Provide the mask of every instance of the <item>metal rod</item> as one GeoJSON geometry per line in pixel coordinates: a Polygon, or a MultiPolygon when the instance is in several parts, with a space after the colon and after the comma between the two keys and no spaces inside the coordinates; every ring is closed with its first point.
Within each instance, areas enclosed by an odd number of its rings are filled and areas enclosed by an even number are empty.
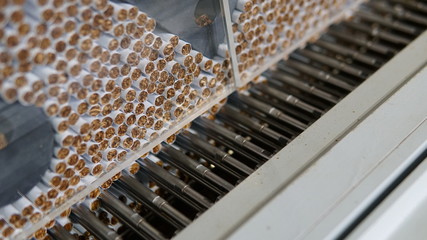
{"type": "Polygon", "coordinates": [[[427,18],[419,14],[413,13],[402,8],[394,7],[385,2],[369,2],[368,1],[367,6],[371,7],[381,12],[390,13],[394,16],[400,19],[404,19],[412,22],[415,23],[427,26],[427,18]]]}
{"type": "Polygon", "coordinates": [[[410,8],[424,13],[425,14],[427,14],[427,4],[425,3],[413,1],[401,0],[392,0],[392,2],[398,3],[410,8]]]}
{"type": "Polygon", "coordinates": [[[393,32],[386,31],[377,26],[368,26],[362,23],[358,22],[344,22],[343,25],[362,32],[367,33],[374,37],[379,37],[379,38],[389,42],[397,44],[408,45],[411,41],[411,40],[403,36],[392,33],[393,32]]]}
{"type": "Polygon", "coordinates": [[[339,61],[328,56],[317,53],[316,52],[304,49],[301,49],[296,52],[310,59],[337,69],[352,75],[358,77],[365,79],[369,76],[367,74],[361,70],[347,64],[341,61],[339,61]]]}
{"type": "Polygon", "coordinates": [[[253,142],[269,151],[272,155],[277,151],[283,148],[284,145],[281,145],[269,138],[264,135],[257,132],[253,131],[241,124],[237,121],[228,117],[227,115],[223,114],[219,114],[216,116],[218,120],[222,122],[223,124],[232,128],[237,132],[241,133],[243,135],[247,136],[253,142]]]}
{"type": "MultiPolygon", "coordinates": [[[[316,68],[304,63],[292,59],[288,59],[290,60],[286,61],[286,65],[292,68],[294,68],[302,72],[315,78],[328,83],[336,86],[348,91],[352,91],[355,87],[345,82],[338,78],[333,76],[327,72],[324,71],[316,68]]],[[[279,64],[279,68],[281,67],[279,64]]],[[[280,68],[283,69],[285,68],[280,68]]]]}
{"type": "Polygon", "coordinates": [[[328,30],[327,35],[331,35],[332,36],[343,40],[347,42],[353,43],[366,48],[373,51],[388,57],[394,56],[397,52],[398,51],[390,47],[379,44],[379,43],[368,40],[367,39],[352,35],[345,32],[340,31],[332,29],[328,30]]]}
{"type": "Polygon", "coordinates": [[[248,175],[249,175],[254,171],[249,167],[242,163],[225,152],[203,140],[194,134],[190,133],[189,131],[185,131],[178,136],[178,145],[182,147],[186,147],[190,145],[195,145],[191,150],[196,151],[197,154],[201,155],[205,158],[214,160],[214,164],[220,164],[225,163],[231,166],[248,175]],[[179,140],[186,138],[185,142],[187,146],[181,145],[179,140]]]}
{"type": "Polygon", "coordinates": [[[325,100],[334,104],[338,103],[339,99],[335,96],[322,90],[317,88],[314,86],[304,82],[282,71],[276,71],[274,72],[267,72],[266,71],[265,76],[271,80],[269,81],[275,85],[279,84],[275,80],[281,81],[279,82],[284,83],[303,91],[314,95],[315,96],[325,100]]]}
{"type": "Polygon", "coordinates": [[[350,48],[334,43],[326,41],[322,39],[318,39],[314,44],[320,47],[334,52],[338,54],[341,54],[345,56],[350,57],[358,61],[378,68],[379,67],[383,65],[382,61],[373,57],[359,52],[350,48]]]}
{"type": "Polygon", "coordinates": [[[141,159],[137,161],[141,164],[141,170],[145,170],[146,172],[151,173],[155,176],[157,180],[166,183],[173,190],[179,193],[183,193],[185,195],[189,197],[194,201],[199,204],[203,207],[207,209],[213,205],[208,199],[196,191],[187,184],[171,174],[162,168],[151,161],[147,159],[141,159]]]}
{"type": "Polygon", "coordinates": [[[74,236],[69,233],[71,232],[68,231],[62,226],[58,224],[55,224],[54,228],[48,229],[48,234],[55,240],[75,240],[74,236]]]}
{"type": "Polygon", "coordinates": [[[164,199],[153,192],[148,188],[133,177],[127,175],[123,175],[121,179],[118,182],[120,186],[122,185],[126,188],[126,193],[128,193],[134,197],[140,202],[144,202],[154,207],[179,222],[182,226],[186,226],[190,224],[191,220],[178,211],[173,207],[164,199]]]}
{"type": "Polygon", "coordinates": [[[266,84],[257,84],[256,83],[255,88],[259,89],[260,91],[273,97],[294,106],[313,114],[318,114],[322,115],[324,113],[322,110],[308,104],[304,102],[300,99],[290,94],[283,92],[271,87],[266,84]]]}
{"type": "Polygon", "coordinates": [[[280,134],[269,128],[267,124],[263,124],[259,123],[247,116],[241,113],[235,108],[231,106],[227,105],[226,105],[222,108],[221,113],[225,113],[229,118],[233,119],[238,122],[251,129],[277,141],[278,142],[283,145],[287,143],[290,139],[280,134]]]}
{"type": "Polygon", "coordinates": [[[102,222],[87,208],[80,204],[74,207],[69,217],[74,221],[79,223],[95,236],[96,238],[108,240],[121,240],[122,238],[114,231],[109,228],[102,222]]]}
{"type": "Polygon", "coordinates": [[[228,191],[231,191],[234,187],[234,186],[217,175],[203,165],[191,159],[183,153],[180,151],[171,146],[165,145],[163,149],[163,152],[169,155],[174,161],[180,165],[192,170],[200,176],[207,179],[212,182],[224,189],[228,191]]]}
{"type": "Polygon", "coordinates": [[[304,123],[303,123],[296,119],[269,105],[260,101],[250,97],[244,94],[239,94],[238,98],[244,103],[251,107],[255,108],[260,111],[264,113],[274,117],[299,129],[301,130],[305,130],[308,126],[304,123]]]}
{"type": "Polygon", "coordinates": [[[147,234],[150,238],[157,239],[162,239],[160,240],[166,239],[162,234],[148,223],[147,223],[145,219],[131,209],[114,196],[107,192],[102,192],[99,198],[101,202],[101,206],[111,213],[131,228],[140,236],[145,238],[147,234]]]}
{"type": "Polygon", "coordinates": [[[214,122],[202,117],[203,118],[200,118],[196,119],[195,124],[201,126],[202,128],[206,127],[211,131],[213,131],[219,134],[224,137],[229,141],[239,146],[249,150],[266,159],[270,159],[270,154],[265,150],[258,146],[248,141],[247,139],[240,135],[233,132],[222,126],[218,124],[215,124],[214,122]]]}
{"type": "Polygon", "coordinates": [[[360,10],[355,13],[356,16],[360,17],[365,20],[383,25],[384,26],[392,28],[401,32],[406,33],[412,35],[418,35],[421,31],[415,27],[403,23],[396,20],[388,19],[381,16],[372,12],[368,12],[364,10],[360,10]]]}

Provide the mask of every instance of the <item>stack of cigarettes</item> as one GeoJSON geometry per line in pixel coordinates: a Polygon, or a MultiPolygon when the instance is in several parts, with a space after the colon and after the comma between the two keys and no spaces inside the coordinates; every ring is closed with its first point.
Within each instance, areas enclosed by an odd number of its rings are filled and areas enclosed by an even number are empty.
{"type": "Polygon", "coordinates": [[[326,1],[306,0],[238,0],[234,10],[231,12],[233,24],[233,32],[236,45],[235,49],[237,55],[239,71],[242,79],[247,79],[252,71],[256,70],[259,65],[263,65],[267,58],[275,55],[301,39],[307,34],[325,22],[337,12],[344,7],[347,0],[330,0],[326,1]]]}
{"type": "MultiPolygon", "coordinates": [[[[14,234],[40,220],[44,213],[58,207],[104,173],[110,171],[130,153],[139,150],[171,126],[177,123],[190,111],[209,101],[210,96],[222,92],[230,80],[229,59],[220,58],[210,59],[192,48],[191,44],[172,34],[158,31],[155,20],[131,4],[98,0],[30,0],[1,1],[0,15],[0,99],[10,104],[17,102],[23,105],[42,108],[55,129],[55,146],[49,170],[42,176],[42,180],[19,200],[0,209],[0,215],[4,223],[0,231],[3,236],[14,234]]],[[[119,175],[101,186],[108,188],[119,175]]],[[[41,229],[34,237],[42,236],[46,229],[41,229]]],[[[176,139],[174,134],[167,141],[171,143],[176,139]]],[[[3,139],[4,147],[7,151],[7,139],[3,139]]],[[[160,144],[153,151],[160,152],[160,144]]]]}

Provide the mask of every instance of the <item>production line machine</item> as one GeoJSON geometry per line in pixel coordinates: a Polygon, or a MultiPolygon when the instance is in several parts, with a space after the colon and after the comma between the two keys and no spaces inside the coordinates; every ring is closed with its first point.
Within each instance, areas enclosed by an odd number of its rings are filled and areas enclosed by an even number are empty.
{"type": "MultiPolygon", "coordinates": [[[[126,112],[121,125],[118,112],[111,112],[111,128],[119,128],[109,139],[102,126],[93,131],[101,149],[104,137],[109,145],[102,151],[101,159],[112,157],[111,162],[95,161],[90,149],[79,156],[73,164],[70,156],[64,157],[66,163],[57,183],[43,175],[44,167],[34,167],[33,180],[48,182],[52,188],[39,188],[48,191],[45,198],[36,197],[33,186],[11,185],[0,189],[11,196],[2,198],[0,239],[125,239],[420,239],[427,234],[421,225],[426,216],[424,207],[426,175],[426,140],[427,95],[423,92],[427,87],[427,1],[380,0],[360,3],[344,17],[316,33],[276,63],[276,57],[258,59],[235,46],[243,46],[237,40],[232,44],[236,49],[223,55],[221,70],[212,72],[215,78],[194,78],[201,81],[187,84],[180,78],[189,91],[202,96],[207,91],[217,94],[225,94],[227,98],[214,98],[208,109],[197,111],[200,105],[195,104],[196,113],[201,112],[191,123],[178,123],[180,131],[153,145],[150,152],[138,152],[135,142],[148,143],[155,138],[139,138],[141,132],[153,134],[155,127],[144,124],[145,130],[132,131],[142,118],[139,114],[131,124],[133,111],[126,112]],[[127,149],[131,149],[124,158],[135,156],[135,161],[119,160],[115,166],[109,165],[119,158],[112,149],[127,149]],[[257,61],[265,62],[270,67],[248,81],[246,75],[260,70],[249,65],[263,65],[257,61]],[[237,89],[229,90],[229,80],[215,81],[227,77],[245,82],[237,89]],[[96,166],[107,173],[116,166],[123,169],[104,179],[98,175],[96,166]],[[56,196],[63,196],[67,189],[76,189],[74,194],[56,206],[56,196]],[[53,202],[54,206],[44,212],[45,202],[53,202]],[[79,176],[80,182],[73,187],[70,180],[79,176]],[[123,125],[128,126],[122,135],[118,132],[123,125]],[[85,158],[86,164],[80,168],[78,163],[85,158]],[[90,190],[76,190],[83,185],[90,190]],[[63,187],[63,179],[67,179],[68,185],[63,187]],[[18,189],[18,197],[10,193],[18,189]],[[100,188],[88,185],[100,183],[100,188]],[[112,146],[117,137],[117,147],[112,146]],[[134,150],[141,154],[131,154],[134,150]]],[[[50,130],[49,118],[36,108],[24,109],[21,102],[10,103],[5,93],[0,103],[0,117],[15,116],[15,121],[24,121],[26,110],[31,111],[35,128],[11,132],[6,120],[0,119],[0,157],[17,159],[26,158],[40,146],[39,158],[50,153],[46,149],[54,148],[58,167],[61,162],[60,147],[49,147],[57,136],[44,136],[35,144],[28,140],[50,130]],[[32,149],[21,156],[11,154],[11,146],[17,149],[23,145],[32,149]]],[[[241,12],[258,4],[277,1],[237,1],[241,12]]],[[[157,124],[162,118],[166,125],[180,118],[154,117],[157,124]]],[[[184,100],[170,109],[173,116],[185,104],[184,100]]],[[[14,171],[2,171],[2,186],[14,171]]],[[[159,98],[149,95],[145,100],[155,106],[159,98]]],[[[237,36],[240,30],[247,39],[245,29],[239,25],[232,36],[237,36]]],[[[131,97],[126,87],[117,99],[131,97]]],[[[281,47],[290,49],[293,44],[283,41],[281,47]]],[[[208,15],[202,15],[197,23],[210,19],[208,15]]],[[[213,9],[224,7],[223,3],[210,5],[213,9]]],[[[175,92],[186,91],[182,85],[175,92]]],[[[71,150],[78,149],[71,140],[71,150]]],[[[54,122],[56,128],[61,127],[60,121],[54,122]]],[[[306,6],[302,0],[295,6],[306,6]]],[[[180,102],[177,97],[165,98],[180,102]]],[[[229,14],[236,22],[236,14],[229,14]]],[[[340,1],[329,1],[332,6],[340,1]]],[[[174,89],[174,83],[166,89],[174,89]]],[[[187,65],[183,56],[182,65],[187,65]]]]}

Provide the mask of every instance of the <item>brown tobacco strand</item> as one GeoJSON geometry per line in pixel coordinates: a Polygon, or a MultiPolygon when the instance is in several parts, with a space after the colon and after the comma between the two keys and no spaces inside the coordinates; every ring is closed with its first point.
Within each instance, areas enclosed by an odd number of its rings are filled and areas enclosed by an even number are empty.
{"type": "MultiPolygon", "coordinates": [[[[55,147],[48,172],[35,190],[26,195],[31,204],[19,209],[24,217],[14,220],[10,228],[3,228],[2,235],[11,235],[10,229],[26,227],[27,222],[34,223],[40,220],[44,213],[60,206],[103,173],[114,169],[118,161],[125,161],[128,154],[139,150],[169,127],[170,122],[180,120],[188,109],[192,109],[200,98],[206,98],[216,91],[227,73],[229,66],[224,66],[222,61],[213,61],[191,47],[191,43],[184,41],[174,34],[157,32],[156,21],[133,6],[101,0],[85,0],[77,2],[57,0],[52,1],[38,0],[29,3],[34,11],[30,12],[26,7],[15,7],[5,16],[0,16],[0,24],[7,22],[12,26],[0,30],[0,35],[9,51],[0,53],[0,61],[2,65],[1,98],[10,103],[17,101],[24,105],[34,105],[41,108],[49,118],[55,131],[55,147]]],[[[46,237],[46,229],[42,228],[33,235],[38,239],[46,237]]],[[[120,172],[102,186],[107,188],[120,177],[120,172]]],[[[171,144],[177,139],[175,134],[166,140],[171,144]]],[[[7,147],[8,143],[0,136],[0,145],[7,147]]],[[[152,150],[157,153],[162,148],[159,144],[152,150]]],[[[132,165],[132,172],[136,172],[140,165],[132,165]]],[[[55,222],[50,222],[46,227],[52,227],[55,222]]]]}

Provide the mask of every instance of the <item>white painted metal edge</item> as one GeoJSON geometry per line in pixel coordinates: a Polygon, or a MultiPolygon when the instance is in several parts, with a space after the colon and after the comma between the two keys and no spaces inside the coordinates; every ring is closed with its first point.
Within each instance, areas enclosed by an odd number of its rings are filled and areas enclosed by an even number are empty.
{"type": "MultiPolygon", "coordinates": [[[[417,166],[411,174],[395,189],[391,192],[389,196],[374,209],[371,213],[348,237],[348,239],[425,239],[426,233],[425,223],[427,214],[426,209],[427,193],[426,189],[427,181],[427,162],[425,159],[421,164],[417,166]]],[[[390,161],[394,161],[400,159],[407,154],[410,149],[418,146],[413,155],[409,156],[408,160],[412,160],[419,154],[426,149],[427,121],[420,127],[418,132],[413,135],[407,142],[390,157],[390,161]],[[419,145],[424,138],[424,144],[419,145]]]]}
{"type": "MultiPolygon", "coordinates": [[[[377,198],[379,194],[409,166],[421,153],[427,149],[427,120],[418,127],[414,133],[405,140],[389,157],[386,162],[366,179],[352,194],[348,196],[348,200],[337,207],[336,212],[339,215],[341,211],[345,214],[349,213],[346,210],[350,207],[356,207],[350,201],[357,201],[362,196],[368,192],[371,192],[351,213],[347,218],[342,218],[343,222],[329,233],[329,237],[332,238],[339,236],[346,227],[348,227],[349,223],[357,217],[373,200],[377,198]]],[[[373,222],[377,221],[382,212],[386,211],[387,207],[391,205],[394,200],[396,200],[397,196],[403,192],[402,189],[409,188],[409,183],[403,183],[398,188],[402,190],[395,191],[391,194],[391,198],[387,197],[384,203],[381,203],[375,211],[363,221],[361,225],[356,228],[355,231],[350,234],[349,239],[355,239],[371,226],[373,226],[373,222]]],[[[422,164],[426,166],[420,168],[425,173],[427,173],[427,160],[422,164]]],[[[419,192],[420,194],[427,193],[424,184],[419,192]]],[[[419,176],[416,172],[415,176],[419,176]]],[[[390,219],[394,220],[398,219],[390,219]]]]}
{"type": "MultiPolygon", "coordinates": [[[[417,127],[413,129],[412,133],[399,144],[386,158],[379,161],[377,167],[362,181],[345,196],[329,213],[312,231],[308,236],[315,237],[327,233],[327,239],[333,239],[339,236],[343,231],[349,227],[352,222],[378,198],[383,191],[405,171],[408,167],[427,147],[427,120],[423,120],[417,127]]],[[[423,78],[427,78],[427,68],[425,68],[420,74],[424,73],[423,78]]],[[[406,110],[408,110],[403,108],[401,114],[406,110]]],[[[413,111],[417,111],[414,105],[413,111]]],[[[411,113],[407,116],[412,118],[411,113]]],[[[419,107],[423,107],[421,102],[419,107]]]]}
{"type": "Polygon", "coordinates": [[[309,166],[313,163],[361,121],[405,83],[416,72],[427,62],[427,32],[426,31],[373,75],[305,131],[244,181],[175,237],[175,239],[190,239],[203,236],[204,239],[223,239],[228,236],[274,196],[282,190],[309,166]]]}
{"type": "MultiPolygon", "coordinates": [[[[343,201],[347,202],[348,210],[353,210],[352,206],[362,201],[369,192],[362,193],[358,198],[348,197],[368,176],[372,176],[374,180],[378,180],[377,175],[372,173],[384,168],[391,153],[397,149],[427,118],[427,107],[418,107],[421,102],[427,102],[427,96],[423,90],[427,88],[427,82],[425,78],[427,74],[427,67],[418,73],[350,132],[339,142],[321,157],[277,195],[273,198],[245,223],[232,235],[231,239],[259,239],[266,235],[270,239],[314,239],[336,239],[332,237],[327,237],[329,232],[345,218],[347,213],[341,212],[342,216],[330,216],[343,201]]],[[[373,188],[379,185],[377,181],[370,181],[369,186],[373,188]]],[[[390,168],[389,174],[395,170],[390,168]]],[[[402,162],[407,156],[402,157],[402,162]]]]}

